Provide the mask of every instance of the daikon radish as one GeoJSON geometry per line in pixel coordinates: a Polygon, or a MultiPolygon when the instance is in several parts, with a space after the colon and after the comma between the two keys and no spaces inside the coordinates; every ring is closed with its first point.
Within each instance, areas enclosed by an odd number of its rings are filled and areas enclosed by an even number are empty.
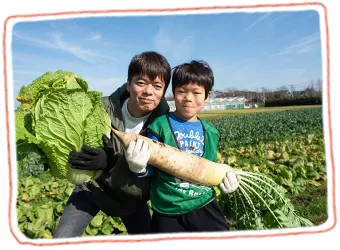
{"type": "Polygon", "coordinates": [[[201,157],[186,152],[179,149],[151,139],[134,133],[127,132],[123,132],[116,130],[111,127],[112,132],[116,135],[126,150],[131,141],[141,139],[147,142],[150,148],[152,148],[152,152],[148,162],[149,164],[170,174],[187,181],[198,184],[209,186],[215,186],[221,183],[227,172],[233,170],[230,166],[223,164],[213,162],[201,157]]]}

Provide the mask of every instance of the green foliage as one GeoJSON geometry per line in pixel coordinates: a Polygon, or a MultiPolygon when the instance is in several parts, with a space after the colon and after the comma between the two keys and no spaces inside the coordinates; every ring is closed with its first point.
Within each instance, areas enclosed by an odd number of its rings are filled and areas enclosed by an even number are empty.
{"type": "Polygon", "coordinates": [[[37,160],[33,161],[37,163],[37,165],[43,164],[41,165],[43,165],[47,163],[46,157],[42,151],[37,145],[33,143],[29,143],[25,140],[19,140],[16,145],[17,153],[17,168],[20,172],[21,169],[22,171],[24,164],[26,168],[28,167],[27,162],[29,162],[29,166],[33,166],[34,165],[31,159],[31,161],[28,159],[33,157],[33,158],[37,160]],[[28,155],[33,154],[30,156],[28,155]]]}
{"type": "Polygon", "coordinates": [[[309,134],[306,136],[300,136],[293,139],[277,141],[248,146],[238,147],[231,147],[220,151],[224,163],[236,168],[239,168],[245,171],[260,173],[264,173],[270,177],[278,184],[282,186],[288,192],[295,195],[302,193],[308,183],[314,184],[315,182],[326,178],[326,164],[323,139],[323,134],[309,134]]]}
{"type": "Polygon", "coordinates": [[[221,118],[211,118],[207,120],[220,130],[221,136],[219,147],[220,150],[230,147],[237,147],[262,143],[273,141],[277,141],[298,136],[315,133],[321,133],[323,128],[322,113],[322,108],[309,108],[307,109],[290,110],[278,112],[258,113],[225,117],[221,118]]]}
{"type": "Polygon", "coordinates": [[[328,207],[327,206],[327,181],[321,181],[314,185],[309,185],[304,192],[298,195],[292,196],[294,195],[289,195],[290,199],[296,210],[299,210],[301,215],[305,217],[310,219],[315,225],[320,225],[324,223],[328,218],[327,211],[328,207]]]}
{"type": "Polygon", "coordinates": [[[266,100],[265,106],[268,107],[279,107],[286,106],[305,105],[321,105],[322,103],[322,97],[320,96],[315,96],[313,97],[307,97],[289,98],[285,98],[269,100],[266,100]]]}
{"type": "Polygon", "coordinates": [[[242,180],[246,181],[238,191],[228,196],[217,196],[228,219],[233,222],[234,229],[260,229],[284,227],[309,226],[311,222],[300,215],[289,200],[287,196],[295,196],[304,192],[309,185],[319,186],[318,182],[326,180],[326,167],[322,128],[322,117],[321,108],[295,110],[272,113],[262,113],[209,120],[221,131],[221,142],[219,146],[220,162],[224,163],[247,172],[260,174],[264,178],[273,180],[271,187],[256,183],[252,178],[252,183],[247,182],[247,178],[242,180]]]}
{"type": "Polygon", "coordinates": [[[65,180],[57,180],[52,176],[47,173],[41,175],[42,178],[28,176],[19,179],[18,185],[17,208],[17,216],[20,230],[29,238],[51,238],[67,200],[67,198],[73,189],[72,185],[65,180]],[[42,181],[44,178],[46,182],[42,181]]]}
{"type": "MultiPolygon", "coordinates": [[[[73,83],[75,82],[74,78],[77,76],[74,73],[61,70],[58,70],[54,72],[47,72],[45,73],[41,76],[33,80],[31,84],[29,85],[32,97],[31,98],[31,102],[32,108],[33,110],[36,105],[36,104],[39,100],[45,93],[46,90],[53,89],[65,89],[65,85],[69,80],[70,78],[73,83]]],[[[84,90],[87,91],[87,84],[84,90]]]]}
{"type": "Polygon", "coordinates": [[[276,183],[264,174],[260,173],[255,174],[250,172],[238,171],[241,177],[240,187],[233,193],[219,198],[219,201],[225,212],[228,218],[236,222],[235,228],[244,230],[247,229],[264,229],[309,226],[313,225],[309,220],[300,216],[290,201],[285,195],[284,190],[276,183]]]}
{"type": "Polygon", "coordinates": [[[38,142],[35,136],[34,132],[32,128],[32,113],[26,109],[23,105],[20,105],[15,112],[15,118],[16,136],[16,140],[19,141],[24,141],[28,143],[33,143],[37,144],[38,142]]]}
{"type": "Polygon", "coordinates": [[[18,93],[16,97],[17,100],[23,104],[25,104],[24,107],[29,110],[30,108],[30,103],[32,102],[33,96],[33,90],[32,88],[33,84],[29,84],[28,86],[22,86],[18,93]]]}
{"type": "Polygon", "coordinates": [[[44,172],[45,168],[43,162],[42,164],[41,156],[38,154],[34,152],[29,152],[26,157],[22,160],[22,166],[18,171],[19,178],[25,177],[28,176],[38,177],[40,174],[44,172]]]}
{"type": "MultiPolygon", "coordinates": [[[[110,119],[103,107],[101,101],[102,93],[95,91],[89,91],[87,82],[73,73],[60,70],[53,72],[48,72],[37,78],[29,85],[25,88],[21,89],[18,100],[23,102],[16,111],[16,129],[17,145],[19,149],[19,143],[28,144],[33,148],[33,143],[37,146],[45,156],[48,162],[48,166],[56,177],[63,178],[75,184],[80,184],[89,181],[101,172],[96,171],[87,171],[75,170],[71,168],[68,162],[69,154],[72,150],[80,151],[84,144],[89,146],[96,147],[102,146],[102,138],[103,134],[110,135],[110,129],[102,121],[110,125],[110,119]]],[[[24,151],[18,152],[24,156],[17,156],[25,159],[24,151]]]]}
{"type": "MultiPolygon", "coordinates": [[[[316,187],[326,179],[326,167],[323,136],[322,131],[322,117],[321,108],[300,110],[230,117],[210,120],[221,132],[221,142],[219,146],[220,161],[246,172],[251,176],[243,176],[243,183],[240,189],[231,195],[225,196],[216,188],[218,200],[228,219],[233,223],[232,228],[236,230],[249,229],[261,229],[285,227],[310,226],[310,220],[315,224],[323,223],[328,216],[314,219],[315,214],[307,213],[299,204],[300,199],[294,200],[294,197],[301,197],[307,188],[316,187]]],[[[18,185],[17,210],[19,228],[28,238],[51,238],[60,218],[67,200],[73,189],[73,185],[66,180],[58,179],[48,174],[41,174],[39,178],[29,177],[20,177],[18,185]]],[[[101,212],[90,222],[83,235],[127,234],[126,230],[120,218],[111,218],[101,212]]],[[[36,165],[43,163],[44,155],[40,156],[40,163],[37,155],[31,158],[25,157],[25,152],[38,152],[26,141],[22,144],[18,144],[22,149],[23,154],[21,166],[30,159],[36,165]]],[[[324,205],[314,204],[313,210],[327,212],[324,205]]]]}
{"type": "MultiPolygon", "coordinates": [[[[63,179],[58,179],[47,172],[43,172],[39,177],[35,177],[29,176],[20,178],[18,183],[17,212],[18,226],[21,232],[29,238],[35,239],[40,238],[52,238],[53,233],[57,226],[67,201],[74,188],[74,185],[63,179]]],[[[101,212],[99,212],[87,227],[83,235],[98,235],[121,234],[126,234],[126,229],[120,218],[112,218],[101,212]]]]}

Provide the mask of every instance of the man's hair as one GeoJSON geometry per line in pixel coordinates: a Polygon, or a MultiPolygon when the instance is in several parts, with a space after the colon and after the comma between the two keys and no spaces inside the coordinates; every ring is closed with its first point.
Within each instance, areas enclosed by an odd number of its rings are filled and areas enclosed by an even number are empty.
{"type": "Polygon", "coordinates": [[[164,56],[156,52],[152,51],[147,51],[133,57],[129,65],[128,70],[128,82],[130,83],[134,76],[140,76],[147,75],[151,80],[155,80],[157,76],[161,78],[165,83],[165,87],[164,92],[165,93],[169,85],[171,77],[171,69],[170,65],[167,60],[164,56]]]}
{"type": "Polygon", "coordinates": [[[213,72],[208,63],[202,60],[193,60],[189,63],[185,63],[177,66],[173,68],[172,79],[172,91],[175,96],[175,89],[182,86],[186,85],[190,83],[195,83],[200,86],[203,86],[205,90],[205,98],[207,98],[210,91],[211,91],[214,84],[214,77],[213,72]]]}

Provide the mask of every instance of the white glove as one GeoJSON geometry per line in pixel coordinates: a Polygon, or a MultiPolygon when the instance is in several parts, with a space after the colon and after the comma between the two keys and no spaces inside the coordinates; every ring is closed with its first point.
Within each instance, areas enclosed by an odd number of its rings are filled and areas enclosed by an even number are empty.
{"type": "Polygon", "coordinates": [[[140,139],[138,139],[136,143],[136,141],[131,141],[126,151],[126,152],[125,156],[130,170],[135,173],[141,173],[145,172],[145,168],[149,159],[151,155],[152,150],[149,146],[148,148],[148,143],[140,139]]]}
{"type": "Polygon", "coordinates": [[[223,193],[228,194],[233,192],[239,187],[239,183],[240,177],[233,172],[234,171],[229,171],[228,173],[227,171],[227,176],[224,178],[220,184],[220,187],[223,192],[223,193]]]}

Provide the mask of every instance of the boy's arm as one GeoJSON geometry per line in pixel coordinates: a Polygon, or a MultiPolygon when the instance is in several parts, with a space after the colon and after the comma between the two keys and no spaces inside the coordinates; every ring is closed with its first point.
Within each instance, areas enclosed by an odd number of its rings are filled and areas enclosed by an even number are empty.
{"type": "MultiPolygon", "coordinates": [[[[145,169],[147,170],[143,173],[136,173],[137,177],[141,178],[144,177],[150,177],[152,176],[154,171],[154,167],[148,164],[147,165],[145,169]]],[[[152,131],[148,130],[147,131],[147,137],[153,140],[158,141],[158,139],[152,131]]]]}

